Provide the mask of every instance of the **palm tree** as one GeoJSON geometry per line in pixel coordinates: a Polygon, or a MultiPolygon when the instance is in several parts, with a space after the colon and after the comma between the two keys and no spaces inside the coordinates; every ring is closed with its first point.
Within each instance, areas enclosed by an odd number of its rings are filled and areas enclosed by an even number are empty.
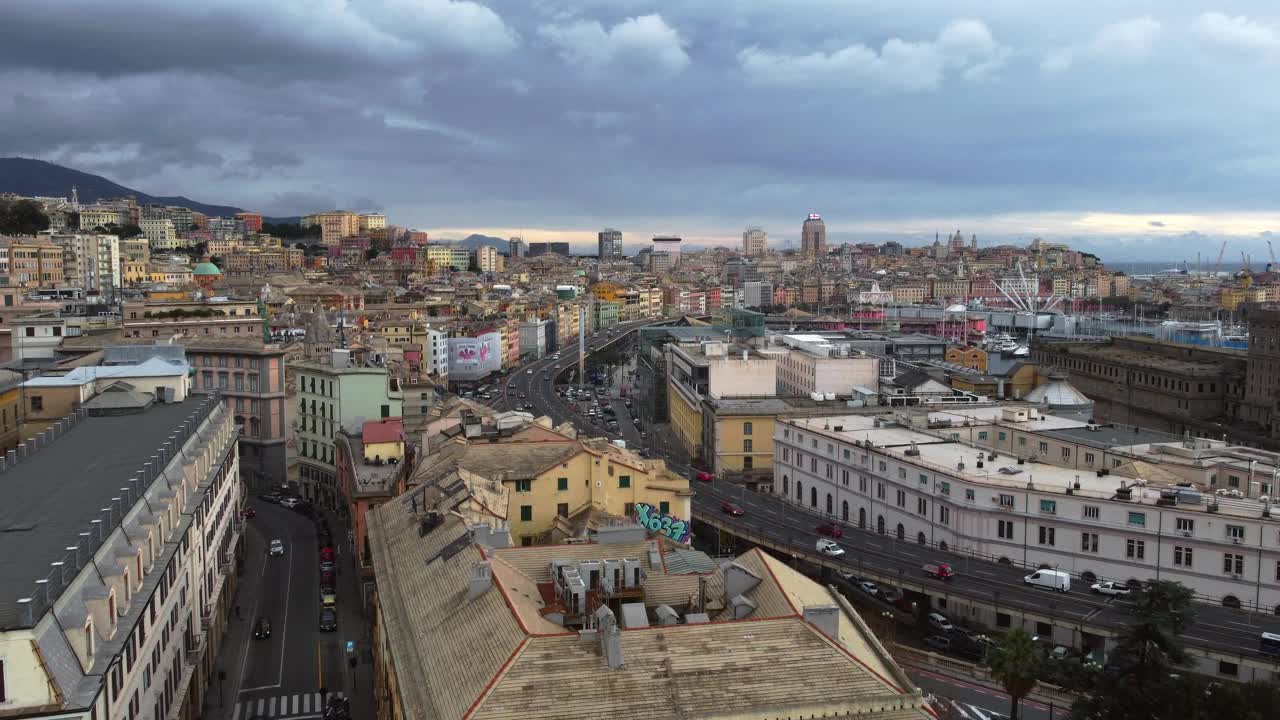
{"type": "Polygon", "coordinates": [[[990,662],[992,676],[1001,682],[1011,699],[1010,720],[1018,720],[1021,700],[1033,689],[1037,681],[1041,659],[1039,649],[1029,634],[1019,628],[1008,633],[1001,644],[991,653],[990,662]]]}

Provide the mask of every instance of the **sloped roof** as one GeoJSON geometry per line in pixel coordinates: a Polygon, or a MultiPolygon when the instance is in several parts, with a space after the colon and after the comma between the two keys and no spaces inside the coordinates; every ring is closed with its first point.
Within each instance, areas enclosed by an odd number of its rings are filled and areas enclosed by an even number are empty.
{"type": "Polygon", "coordinates": [[[40,376],[27,381],[23,386],[30,387],[63,387],[84,385],[100,380],[116,378],[171,377],[189,374],[190,367],[186,361],[178,362],[167,361],[159,358],[152,358],[139,364],[131,365],[78,367],[61,376],[40,376]]]}
{"type": "Polygon", "coordinates": [[[364,444],[388,443],[403,442],[404,436],[402,419],[397,417],[366,421],[362,426],[361,439],[364,444]]]}

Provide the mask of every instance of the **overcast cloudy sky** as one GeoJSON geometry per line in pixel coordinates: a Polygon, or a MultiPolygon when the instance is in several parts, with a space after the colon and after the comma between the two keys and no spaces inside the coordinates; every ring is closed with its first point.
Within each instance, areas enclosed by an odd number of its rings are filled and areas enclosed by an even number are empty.
{"type": "Polygon", "coordinates": [[[958,227],[985,240],[1043,237],[1071,241],[1114,259],[1177,259],[1217,253],[1218,237],[1263,254],[1262,233],[1280,229],[1280,2],[1005,0],[864,2],[859,0],[199,0],[113,0],[109,11],[97,0],[3,0],[0,17],[0,154],[39,157],[97,173],[147,192],[234,204],[281,216],[338,207],[386,210],[391,221],[454,237],[471,231],[584,240],[605,224],[623,229],[633,247],[653,233],[678,233],[701,242],[730,241],[748,224],[764,224],[775,246],[795,245],[801,220],[811,210],[825,215],[833,240],[929,237],[958,227]]]}

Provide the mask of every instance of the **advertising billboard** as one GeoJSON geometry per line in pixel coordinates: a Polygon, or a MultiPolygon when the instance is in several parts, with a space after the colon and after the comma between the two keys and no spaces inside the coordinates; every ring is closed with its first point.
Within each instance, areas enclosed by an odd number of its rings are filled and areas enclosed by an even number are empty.
{"type": "Polygon", "coordinates": [[[503,356],[501,334],[495,331],[490,331],[473,338],[467,337],[449,338],[449,379],[463,382],[480,379],[491,373],[501,369],[503,356]]]}

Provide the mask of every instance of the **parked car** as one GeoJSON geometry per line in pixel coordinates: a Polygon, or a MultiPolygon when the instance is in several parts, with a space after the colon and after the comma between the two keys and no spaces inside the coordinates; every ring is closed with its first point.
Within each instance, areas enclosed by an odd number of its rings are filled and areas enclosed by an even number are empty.
{"type": "Polygon", "coordinates": [[[269,547],[269,555],[274,556],[282,556],[285,552],[285,547],[283,541],[279,538],[271,540],[269,547]]]}
{"type": "Polygon", "coordinates": [[[858,588],[865,592],[872,597],[878,596],[879,590],[878,586],[874,582],[868,581],[862,581],[857,583],[858,588]]]}
{"type": "Polygon", "coordinates": [[[947,637],[938,635],[934,635],[925,638],[926,645],[940,652],[947,652],[951,650],[951,640],[947,637]]]}
{"type": "Polygon", "coordinates": [[[1070,588],[1070,576],[1069,572],[1046,569],[1042,569],[1024,577],[1024,583],[1028,585],[1048,588],[1060,592],[1067,592],[1070,588]]]}
{"type": "Polygon", "coordinates": [[[833,538],[841,538],[843,535],[843,531],[839,526],[832,522],[827,522],[816,527],[816,532],[821,535],[827,536],[833,538]]]}
{"type": "Polygon", "coordinates": [[[331,560],[320,560],[320,568],[321,572],[334,570],[334,562],[331,560]]]}
{"type": "Polygon", "coordinates": [[[695,474],[695,479],[700,482],[709,483],[713,482],[713,476],[711,473],[704,471],[697,471],[695,474]]]}
{"type": "Polygon", "coordinates": [[[274,504],[278,504],[281,499],[280,495],[277,493],[265,493],[259,495],[258,498],[263,501],[274,504]]]}
{"type": "Polygon", "coordinates": [[[928,620],[930,626],[937,630],[948,634],[954,627],[946,617],[939,613],[929,613],[928,620]]]}
{"type": "Polygon", "coordinates": [[[737,505],[729,502],[724,502],[722,505],[722,510],[725,514],[736,517],[745,516],[745,510],[737,505]]]}
{"type": "Polygon", "coordinates": [[[818,538],[815,545],[817,552],[825,555],[838,557],[845,554],[845,550],[841,547],[834,540],[826,538],[818,538]]]}
{"type": "Polygon", "coordinates": [[[335,552],[333,547],[329,546],[320,547],[319,555],[321,561],[326,561],[333,562],[335,558],[335,552]]]}
{"type": "Polygon", "coordinates": [[[924,565],[922,569],[925,574],[943,580],[950,580],[955,574],[950,565],[945,563],[930,563],[924,565]]]}
{"type": "Polygon", "coordinates": [[[297,507],[302,502],[301,498],[291,497],[280,500],[279,504],[283,507],[290,509],[297,507]]]}
{"type": "Polygon", "coordinates": [[[331,569],[329,570],[322,570],[320,574],[320,583],[321,587],[335,587],[335,572],[331,569]]]}
{"type": "Polygon", "coordinates": [[[337,618],[336,613],[331,607],[326,607],[321,610],[319,622],[319,627],[320,631],[327,632],[337,631],[337,618]]]}
{"type": "Polygon", "coordinates": [[[331,607],[336,606],[336,593],[333,587],[322,587],[320,595],[322,607],[331,607]]]}
{"type": "Polygon", "coordinates": [[[902,592],[896,588],[890,587],[881,587],[879,590],[879,597],[883,600],[891,604],[897,604],[903,597],[902,592]]]}
{"type": "Polygon", "coordinates": [[[1127,596],[1131,593],[1131,589],[1127,585],[1123,583],[1112,581],[1105,581],[1091,585],[1091,591],[1098,594],[1113,596],[1127,596]]]}
{"type": "Polygon", "coordinates": [[[255,621],[253,634],[256,639],[266,639],[271,637],[271,626],[268,620],[264,617],[260,617],[255,621]]]}

